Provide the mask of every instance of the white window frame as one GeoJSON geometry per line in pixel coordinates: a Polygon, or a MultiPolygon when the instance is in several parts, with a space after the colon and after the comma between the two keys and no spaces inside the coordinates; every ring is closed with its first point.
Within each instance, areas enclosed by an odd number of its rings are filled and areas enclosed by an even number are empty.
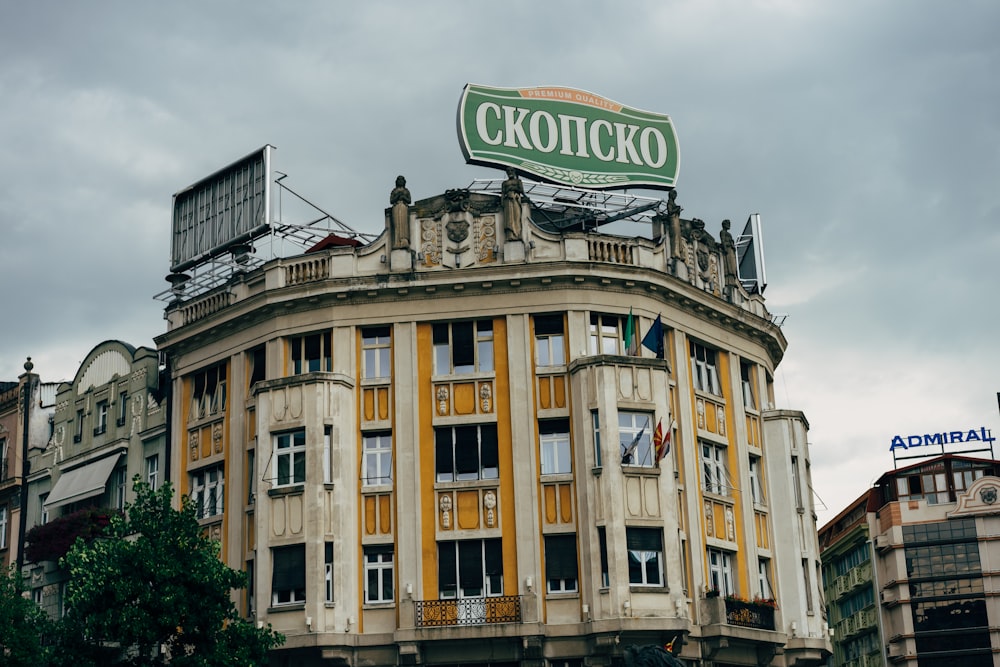
{"type": "Polygon", "coordinates": [[[126,496],[127,468],[124,466],[119,466],[114,469],[110,477],[111,505],[120,511],[125,509],[126,496]]]}
{"type": "Polygon", "coordinates": [[[499,479],[499,435],[496,423],[486,423],[439,427],[435,429],[435,477],[438,482],[455,482],[499,479]],[[474,444],[477,450],[478,467],[474,477],[472,472],[459,472],[458,464],[459,450],[464,447],[469,447],[474,444]],[[439,433],[450,434],[450,473],[442,473],[438,471],[438,444],[439,433]],[[496,449],[490,453],[497,463],[496,467],[485,466],[483,462],[486,449],[483,436],[483,429],[491,429],[493,434],[493,443],[496,449]],[[467,432],[469,428],[475,428],[476,435],[474,443],[468,440],[459,442],[459,432],[467,432]]]}
{"type": "Polygon", "coordinates": [[[438,559],[448,557],[455,567],[456,587],[453,591],[439,590],[439,599],[458,599],[488,597],[498,597],[503,595],[503,561],[502,542],[499,538],[486,539],[455,541],[444,541],[438,543],[438,559]],[[461,585],[462,577],[460,550],[460,545],[464,543],[476,542],[480,547],[480,565],[482,572],[483,587],[479,593],[467,593],[461,585]],[[491,548],[496,549],[492,556],[499,558],[501,571],[497,579],[493,581],[486,571],[488,542],[491,548]],[[453,550],[448,549],[447,545],[453,545],[453,550]]]}
{"type": "Polygon", "coordinates": [[[542,368],[564,366],[566,363],[565,358],[565,335],[562,315],[551,315],[547,316],[534,316],[535,334],[535,345],[536,363],[538,367],[542,368]],[[558,320],[559,328],[558,332],[550,325],[558,320]]]}
{"type": "Polygon", "coordinates": [[[569,424],[567,420],[546,420],[539,423],[539,454],[541,470],[541,475],[566,474],[572,474],[572,462],[570,442],[569,424]]]}
{"type": "Polygon", "coordinates": [[[741,388],[743,399],[745,409],[756,411],[758,408],[757,399],[755,365],[745,360],[741,360],[740,366],[741,372],[741,388]]]}
{"type": "Polygon", "coordinates": [[[619,451],[622,464],[637,467],[655,467],[656,462],[653,450],[652,439],[654,426],[652,414],[645,412],[619,411],[618,416],[619,442],[620,446],[619,451]],[[628,454],[633,442],[638,437],[635,448],[632,453],[628,454]],[[630,459],[627,463],[626,458],[630,459]]]}
{"type": "Polygon", "coordinates": [[[447,323],[437,323],[432,325],[432,338],[434,374],[440,376],[479,373],[492,373],[495,369],[495,358],[493,321],[489,319],[447,323]],[[455,364],[454,331],[456,326],[472,326],[473,364],[455,364]]]}
{"type": "Polygon", "coordinates": [[[659,550],[627,548],[627,553],[629,561],[629,582],[631,587],[663,587],[665,579],[662,531],[657,529],[630,527],[626,527],[626,535],[633,531],[659,531],[659,550]],[[640,580],[632,581],[632,562],[639,564],[640,580]],[[658,577],[655,581],[650,579],[649,563],[655,560],[655,572],[658,577]]]}
{"type": "Polygon", "coordinates": [[[754,455],[750,455],[748,460],[749,466],[749,476],[751,496],[752,502],[756,505],[766,505],[766,497],[764,491],[762,476],[762,461],[761,457],[754,455]]]}
{"type": "Polygon", "coordinates": [[[731,486],[729,482],[728,463],[728,450],[727,446],[704,440],[699,440],[700,455],[702,470],[702,488],[704,492],[727,496],[731,494],[731,486]]]}
{"type": "Polygon", "coordinates": [[[392,432],[367,433],[362,436],[362,486],[383,486],[392,484],[392,432]]]}
{"type": "Polygon", "coordinates": [[[381,604],[394,602],[394,594],[395,590],[394,581],[394,551],[391,545],[364,547],[363,553],[365,573],[364,584],[364,599],[366,604],[381,604]],[[384,596],[385,586],[388,582],[389,587],[388,596],[384,596]],[[372,578],[376,590],[372,590],[372,578]]]}
{"type": "MultiPolygon", "coordinates": [[[[284,547],[272,547],[272,580],[271,584],[272,602],[272,606],[277,607],[301,604],[306,602],[306,588],[304,585],[302,589],[287,589],[279,591],[274,589],[273,579],[274,575],[273,569],[275,565],[276,558],[275,557],[279,549],[284,550],[290,550],[285,553],[291,553],[291,549],[302,550],[303,568],[305,562],[304,553],[305,545],[291,545],[284,547]]],[[[303,579],[306,579],[303,572],[303,579]]]]}
{"type": "Polygon", "coordinates": [[[707,557],[709,568],[709,586],[721,595],[735,595],[737,591],[735,587],[736,582],[733,561],[733,552],[709,547],[707,551],[707,557]]]}
{"type": "Polygon", "coordinates": [[[153,454],[145,458],[145,463],[146,481],[151,490],[155,491],[159,485],[159,454],[153,454]]]}
{"type": "Polygon", "coordinates": [[[297,430],[274,434],[275,470],[274,487],[286,487],[304,484],[306,476],[306,434],[305,429],[297,429],[297,430]]]}
{"type": "Polygon", "coordinates": [[[94,435],[100,435],[106,433],[108,424],[109,404],[107,400],[102,400],[97,403],[97,409],[96,424],[94,430],[94,435]]]}
{"type": "Polygon", "coordinates": [[[622,348],[623,344],[623,333],[621,329],[622,316],[599,313],[590,313],[589,350],[591,355],[619,355],[623,354],[622,348]]]}
{"type": "Polygon", "coordinates": [[[47,500],[49,496],[49,492],[39,494],[39,524],[42,525],[47,524],[49,520],[49,514],[46,506],[47,500]]]}
{"type": "Polygon", "coordinates": [[[544,535],[544,544],[546,560],[546,591],[551,594],[576,593],[579,589],[579,578],[578,565],[575,577],[552,577],[548,570],[550,558],[554,558],[554,554],[550,556],[550,548],[561,546],[560,542],[572,542],[573,547],[572,552],[573,562],[576,566],[578,555],[578,548],[575,534],[544,535]]]}
{"type": "Polygon", "coordinates": [[[763,599],[774,599],[774,595],[770,579],[770,563],[768,558],[758,558],[758,585],[760,590],[760,594],[763,599]]]}
{"type": "Polygon", "coordinates": [[[116,423],[119,427],[124,426],[127,420],[128,410],[129,396],[127,391],[123,391],[119,393],[118,402],[118,415],[116,423]]]}
{"type": "Polygon", "coordinates": [[[6,548],[7,544],[8,520],[8,507],[6,506],[0,506],[0,549],[6,548]]]}
{"type": "Polygon", "coordinates": [[[333,542],[328,541],[324,543],[324,572],[325,594],[325,602],[330,603],[334,603],[334,581],[333,577],[334,573],[333,546],[333,542]]]}
{"type": "Polygon", "coordinates": [[[0,479],[6,479],[10,468],[8,460],[9,450],[8,442],[7,438],[0,438],[0,479]]]}
{"type": "Polygon", "coordinates": [[[594,441],[595,467],[602,468],[601,436],[599,412],[596,410],[591,410],[594,441]]]}
{"type": "Polygon", "coordinates": [[[391,378],[391,327],[385,326],[366,328],[362,330],[362,378],[367,379],[387,380],[391,378]]]}
{"type": "Polygon", "coordinates": [[[722,397],[720,379],[718,369],[718,351],[693,341],[689,341],[689,347],[692,377],[692,382],[696,390],[722,397]]]}
{"type": "Polygon", "coordinates": [[[224,513],[225,484],[224,473],[224,467],[222,463],[197,470],[191,473],[191,498],[194,504],[197,519],[205,519],[220,516],[224,513]]]}

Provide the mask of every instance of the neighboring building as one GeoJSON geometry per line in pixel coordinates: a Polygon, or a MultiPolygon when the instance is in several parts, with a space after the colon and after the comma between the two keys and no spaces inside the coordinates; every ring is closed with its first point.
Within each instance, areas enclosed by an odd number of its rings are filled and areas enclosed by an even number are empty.
{"type": "Polygon", "coordinates": [[[132,481],[135,475],[157,487],[169,476],[166,419],[167,411],[160,386],[160,373],[157,351],[144,347],[136,348],[119,341],[103,341],[86,356],[72,382],[59,384],[55,400],[54,421],[50,436],[42,446],[31,450],[27,518],[28,534],[25,568],[33,598],[54,617],[62,612],[65,575],[56,565],[68,541],[63,536],[87,521],[104,521],[111,512],[121,510],[134,496],[132,481]]]}
{"type": "Polygon", "coordinates": [[[215,289],[185,295],[181,274],[173,280],[177,298],[166,307],[167,331],[156,340],[172,374],[171,469],[180,491],[195,498],[204,529],[221,540],[224,561],[251,574],[251,590],[243,610],[287,635],[274,665],[619,665],[627,645],[671,643],[688,665],[822,665],[831,651],[824,620],[805,419],[800,412],[774,409],[772,378],[787,344],[759,294],[748,294],[736,280],[730,248],[709,236],[700,220],[654,217],[655,240],[592,232],[596,208],[560,224],[556,201],[504,209],[496,182],[480,191],[456,190],[386,211],[387,232],[366,246],[331,237],[312,251],[235,271],[215,289]],[[657,427],[670,446],[657,461],[657,427]],[[623,338],[638,331],[631,355],[623,338]]]}
{"type": "Polygon", "coordinates": [[[21,512],[24,470],[23,465],[25,447],[30,452],[43,448],[51,435],[52,421],[56,384],[41,382],[39,376],[33,373],[33,364],[29,357],[24,365],[25,371],[17,381],[0,382],[0,567],[7,568],[17,563],[20,557],[22,521],[21,512]],[[27,402],[28,407],[27,434],[24,407],[27,402]]]}
{"type": "Polygon", "coordinates": [[[1000,532],[1000,461],[945,454],[883,474],[872,488],[820,530],[825,588],[834,632],[834,666],[871,667],[889,664],[911,667],[958,665],[965,667],[993,667],[1000,647],[1000,582],[994,582],[995,565],[1000,559],[996,537],[1000,532]]]}

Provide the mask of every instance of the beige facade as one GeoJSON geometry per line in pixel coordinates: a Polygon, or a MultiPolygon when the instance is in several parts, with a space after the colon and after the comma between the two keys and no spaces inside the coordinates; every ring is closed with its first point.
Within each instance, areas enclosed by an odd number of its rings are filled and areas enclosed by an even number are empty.
{"type": "Polygon", "coordinates": [[[688,665],[820,665],[830,650],[818,580],[818,546],[809,482],[808,425],[802,413],[775,409],[771,380],[787,343],[758,295],[750,295],[725,276],[725,247],[708,235],[699,221],[675,221],[682,238],[626,238],[593,232],[544,230],[538,223],[544,212],[525,203],[516,239],[511,237],[498,196],[459,189],[409,205],[405,228],[362,246],[341,245],[267,262],[210,292],[177,299],[166,308],[168,331],[156,339],[172,377],[172,475],[182,492],[196,497],[206,530],[220,539],[225,562],[250,572],[253,586],[242,608],[288,637],[273,662],[301,665],[493,664],[609,665],[621,662],[626,646],[670,643],[688,665]],[[630,330],[645,338],[660,317],[664,358],[657,358],[655,334],[630,354],[623,336],[630,330]],[[658,450],[657,430],[670,445],[658,450]]]}
{"type": "Polygon", "coordinates": [[[66,574],[57,564],[67,541],[58,537],[85,521],[105,522],[111,512],[119,511],[134,498],[133,481],[136,477],[156,488],[168,479],[167,456],[167,408],[161,388],[159,361],[157,351],[113,340],[96,345],[83,361],[72,381],[58,384],[50,424],[46,424],[45,434],[29,452],[26,552],[23,571],[34,600],[55,618],[63,612],[66,574]]]}

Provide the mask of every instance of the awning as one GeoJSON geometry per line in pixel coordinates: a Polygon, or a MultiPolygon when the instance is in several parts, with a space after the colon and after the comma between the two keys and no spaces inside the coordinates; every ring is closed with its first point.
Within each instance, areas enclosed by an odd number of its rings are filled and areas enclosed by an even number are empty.
{"type": "Polygon", "coordinates": [[[62,473],[56,482],[45,503],[45,509],[49,510],[80,501],[103,493],[111,473],[120,458],[120,452],[62,473]]]}

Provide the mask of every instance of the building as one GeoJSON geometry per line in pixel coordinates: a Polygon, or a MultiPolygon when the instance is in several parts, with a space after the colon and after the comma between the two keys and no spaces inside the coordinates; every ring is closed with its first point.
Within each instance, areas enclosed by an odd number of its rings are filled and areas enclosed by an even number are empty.
{"type": "Polygon", "coordinates": [[[32,373],[33,365],[29,357],[24,365],[25,371],[16,381],[0,382],[0,566],[6,569],[22,561],[21,539],[24,529],[21,510],[27,489],[23,482],[25,471],[23,464],[25,453],[43,449],[51,434],[56,384],[52,383],[43,383],[37,374],[32,373]]]}
{"type": "Polygon", "coordinates": [[[172,275],[174,298],[166,307],[167,331],[155,340],[170,369],[173,443],[169,468],[182,493],[195,497],[205,529],[220,538],[224,561],[250,573],[252,585],[242,609],[287,635],[274,665],[618,665],[627,646],[667,643],[689,665],[819,665],[829,655],[809,473],[808,424],[801,412],[775,409],[771,380],[787,343],[758,293],[748,293],[736,279],[731,247],[707,234],[702,221],[680,219],[680,208],[654,201],[645,209],[654,239],[600,234],[594,221],[610,214],[602,207],[560,208],[560,198],[590,199],[585,191],[562,188],[545,197],[541,186],[524,182],[524,202],[505,205],[495,181],[409,203],[408,192],[385,211],[386,232],[368,244],[332,236],[305,253],[246,265],[245,248],[226,279],[202,291],[185,290],[189,275],[172,275]]]}
{"type": "Polygon", "coordinates": [[[136,476],[156,487],[169,478],[166,418],[168,412],[160,386],[160,372],[157,351],[112,340],[101,343],[90,351],[72,381],[58,384],[51,427],[43,441],[29,453],[27,527],[24,572],[34,600],[55,618],[63,610],[65,573],[56,564],[79,533],[90,525],[105,525],[110,512],[119,511],[134,497],[132,481],[136,476]]]}
{"type": "Polygon", "coordinates": [[[1000,529],[1000,511],[996,506],[1000,482],[1000,461],[945,453],[883,474],[874,486],[820,530],[825,594],[829,603],[834,650],[833,665],[855,667],[894,665],[913,667],[952,665],[992,667],[1000,650],[997,597],[1000,584],[993,581],[994,564],[1000,556],[995,537],[1000,529]]]}

